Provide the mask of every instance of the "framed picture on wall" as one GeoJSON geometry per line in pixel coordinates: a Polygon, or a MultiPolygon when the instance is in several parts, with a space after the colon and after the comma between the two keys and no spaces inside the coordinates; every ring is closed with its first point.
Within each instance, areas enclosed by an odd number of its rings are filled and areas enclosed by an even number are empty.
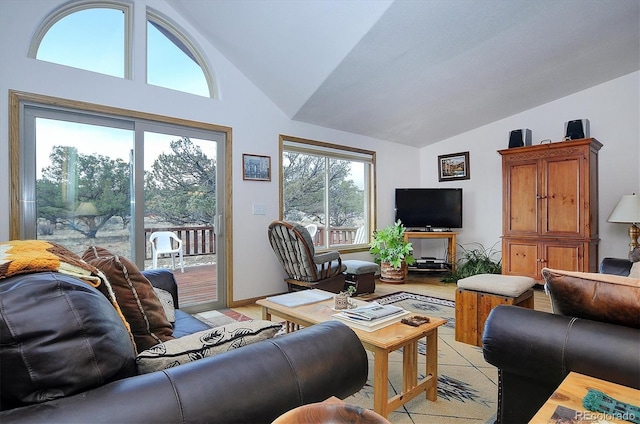
{"type": "Polygon", "coordinates": [[[270,156],[266,156],[249,154],[243,154],[243,180],[264,181],[271,181],[271,160],[270,156]]]}
{"type": "Polygon", "coordinates": [[[439,180],[440,182],[445,181],[470,179],[469,160],[469,151],[438,156],[438,164],[439,180]]]}

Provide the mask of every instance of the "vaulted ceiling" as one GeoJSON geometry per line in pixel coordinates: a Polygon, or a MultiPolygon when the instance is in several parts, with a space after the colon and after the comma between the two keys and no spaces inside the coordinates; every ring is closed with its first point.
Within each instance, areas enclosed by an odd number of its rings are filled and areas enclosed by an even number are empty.
{"type": "Polygon", "coordinates": [[[425,146],[630,73],[640,69],[640,0],[634,0],[216,0],[166,0],[172,7],[183,16],[291,119],[413,146],[425,146]]]}

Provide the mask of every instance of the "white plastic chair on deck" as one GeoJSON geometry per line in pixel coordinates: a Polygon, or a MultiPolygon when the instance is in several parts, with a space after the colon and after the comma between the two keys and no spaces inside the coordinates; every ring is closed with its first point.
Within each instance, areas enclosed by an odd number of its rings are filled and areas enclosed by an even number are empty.
{"type": "Polygon", "coordinates": [[[173,232],[167,231],[160,231],[158,232],[153,232],[150,236],[150,241],[152,249],[152,266],[155,270],[157,267],[157,260],[160,255],[168,254],[171,256],[173,267],[174,271],[176,266],[175,261],[176,255],[179,255],[181,272],[184,272],[184,265],[182,245],[182,240],[176,236],[173,232]],[[173,240],[174,242],[175,240],[177,247],[174,248],[173,240]]]}
{"type": "Polygon", "coordinates": [[[318,228],[316,224],[307,224],[305,227],[309,233],[312,238],[314,238],[316,233],[317,233],[318,228]]]}

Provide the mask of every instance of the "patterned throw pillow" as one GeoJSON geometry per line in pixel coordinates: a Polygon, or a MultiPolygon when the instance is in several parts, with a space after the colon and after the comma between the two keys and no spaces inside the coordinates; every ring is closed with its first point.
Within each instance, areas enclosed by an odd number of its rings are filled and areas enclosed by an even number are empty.
{"type": "Polygon", "coordinates": [[[160,301],[164,309],[165,315],[170,323],[174,324],[176,319],[175,314],[175,306],[174,306],[172,294],[169,292],[160,288],[154,287],[154,290],[160,301]]]}
{"type": "Polygon", "coordinates": [[[173,327],[166,317],[163,306],[148,279],[141,273],[136,265],[128,259],[114,254],[105,249],[98,247],[90,247],[83,253],[83,259],[100,270],[106,276],[112,287],[116,297],[117,302],[130,326],[139,353],[159,343],[173,339],[173,327]]]}
{"type": "Polygon", "coordinates": [[[139,354],[136,359],[139,373],[148,373],[173,367],[227,351],[273,337],[282,327],[280,323],[262,320],[247,321],[237,322],[202,331],[186,336],[167,341],[156,345],[139,354]]]}

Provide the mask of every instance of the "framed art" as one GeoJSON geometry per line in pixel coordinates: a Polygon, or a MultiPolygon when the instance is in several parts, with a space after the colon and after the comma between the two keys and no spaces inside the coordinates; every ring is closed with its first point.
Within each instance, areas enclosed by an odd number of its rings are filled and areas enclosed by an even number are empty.
{"type": "Polygon", "coordinates": [[[439,180],[440,182],[445,181],[470,179],[469,160],[469,151],[438,156],[438,164],[439,180]]]}
{"type": "Polygon", "coordinates": [[[243,180],[264,181],[271,181],[271,160],[270,156],[266,156],[249,154],[243,154],[243,180]]]}

